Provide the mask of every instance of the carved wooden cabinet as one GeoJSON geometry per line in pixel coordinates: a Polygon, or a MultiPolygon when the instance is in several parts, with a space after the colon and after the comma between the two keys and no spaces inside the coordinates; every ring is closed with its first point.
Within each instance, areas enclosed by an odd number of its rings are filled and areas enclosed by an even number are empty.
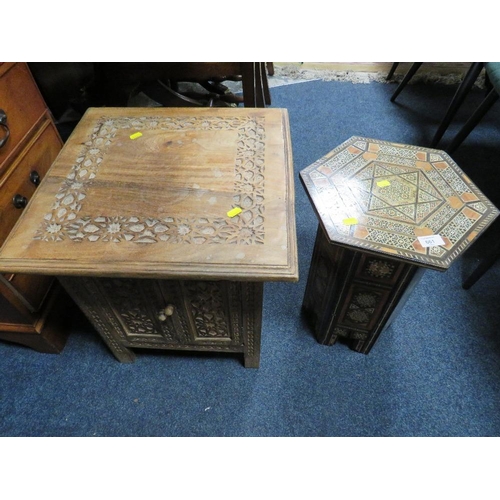
{"type": "Polygon", "coordinates": [[[246,366],[258,366],[260,351],[260,336],[263,283],[223,281],[172,280],[140,280],[117,278],[87,278],[76,280],[60,278],[64,286],[76,299],[80,307],[102,335],[103,339],[120,362],[133,362],[135,358],[133,348],[144,348],[235,353],[243,353],[246,366]]]}
{"type": "Polygon", "coordinates": [[[259,362],[263,283],[267,281],[298,281],[298,270],[295,225],[293,170],[287,110],[255,108],[90,108],[74,130],[27,210],[0,252],[0,271],[53,273],[94,325],[117,359],[123,362],[133,362],[135,347],[242,353],[247,367],[257,367],[259,362]]]}
{"type": "MultiPolygon", "coordinates": [[[[26,63],[0,63],[0,247],[11,231],[61,149],[62,142],[44,101],[34,81],[26,63]]],[[[22,273],[0,273],[0,339],[23,344],[42,352],[58,353],[63,347],[67,337],[62,321],[64,317],[61,310],[64,296],[58,283],[50,276],[27,275],[22,273]]]]}

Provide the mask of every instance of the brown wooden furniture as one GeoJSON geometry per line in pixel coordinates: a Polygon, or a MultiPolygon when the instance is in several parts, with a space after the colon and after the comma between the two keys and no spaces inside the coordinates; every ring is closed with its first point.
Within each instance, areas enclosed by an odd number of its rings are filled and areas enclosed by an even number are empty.
{"type": "Polygon", "coordinates": [[[0,252],[0,269],[12,272],[39,272],[56,275],[93,324],[116,357],[123,362],[133,361],[135,347],[243,353],[246,367],[258,367],[259,361],[263,282],[275,280],[294,281],[298,279],[294,208],[293,169],[287,111],[278,109],[217,108],[90,108],[72,134],[25,212],[0,252]]]}
{"type": "Polygon", "coordinates": [[[318,342],[331,345],[343,338],[354,350],[367,354],[384,328],[389,326],[426,268],[444,271],[498,215],[498,211],[444,151],[357,137],[353,137],[302,171],[300,176],[318,217],[319,226],[302,308],[313,327],[318,342]]]}
{"type": "MultiPolygon", "coordinates": [[[[29,70],[25,63],[0,63],[0,137],[0,245],[2,244],[33,195],[61,148],[62,142],[29,70]]],[[[63,324],[63,302],[60,288],[53,278],[15,273],[0,274],[0,339],[23,344],[42,352],[56,353],[61,351],[68,335],[63,324]]]]}
{"type": "Polygon", "coordinates": [[[103,90],[104,100],[108,106],[126,106],[131,93],[142,84],[153,82],[157,80],[170,84],[172,89],[176,90],[178,82],[197,82],[220,81],[235,79],[241,80],[243,97],[241,99],[245,107],[264,107],[271,104],[271,99],[266,70],[266,63],[260,62],[159,62],[152,63],[138,62],[120,63],[95,63],[98,84],[103,90]]]}

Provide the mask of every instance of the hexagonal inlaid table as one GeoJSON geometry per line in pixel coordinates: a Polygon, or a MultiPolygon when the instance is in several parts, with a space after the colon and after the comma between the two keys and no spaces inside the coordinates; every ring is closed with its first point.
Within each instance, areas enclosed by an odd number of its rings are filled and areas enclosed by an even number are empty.
{"type": "Polygon", "coordinates": [[[353,137],[300,172],[300,177],[319,220],[319,225],[302,309],[311,323],[318,342],[331,345],[341,338],[354,350],[367,354],[382,331],[388,327],[427,268],[444,271],[499,214],[498,210],[471,181],[444,151],[357,137],[353,137]]]}

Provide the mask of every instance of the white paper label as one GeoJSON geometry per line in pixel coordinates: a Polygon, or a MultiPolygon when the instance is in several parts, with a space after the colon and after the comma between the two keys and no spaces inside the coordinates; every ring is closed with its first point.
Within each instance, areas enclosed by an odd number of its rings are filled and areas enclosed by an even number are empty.
{"type": "Polygon", "coordinates": [[[446,244],[440,235],[429,235],[431,236],[426,236],[418,237],[418,239],[420,243],[424,248],[437,246],[446,244]]]}

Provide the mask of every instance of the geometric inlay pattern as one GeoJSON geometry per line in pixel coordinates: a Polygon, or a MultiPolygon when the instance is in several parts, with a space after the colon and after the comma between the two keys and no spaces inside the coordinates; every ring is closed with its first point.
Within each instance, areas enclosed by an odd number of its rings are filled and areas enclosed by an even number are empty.
{"type": "Polygon", "coordinates": [[[380,299],[381,294],[369,290],[364,291],[359,291],[353,295],[353,296],[347,310],[345,319],[360,326],[367,326],[373,315],[376,307],[380,299]]]}
{"type": "Polygon", "coordinates": [[[379,259],[373,258],[368,259],[365,267],[363,271],[366,275],[380,279],[390,279],[393,275],[396,268],[396,264],[392,262],[385,260],[383,261],[379,259]]]}
{"type": "Polygon", "coordinates": [[[422,265],[439,269],[446,269],[481,231],[485,229],[498,215],[498,211],[449,156],[444,151],[359,137],[353,137],[302,171],[300,177],[318,215],[321,223],[331,242],[383,253],[422,265]],[[444,243],[440,245],[423,246],[418,237],[439,235],[444,243]]]}
{"type": "Polygon", "coordinates": [[[125,240],[134,243],[222,243],[250,245],[264,243],[264,186],[265,130],[263,117],[255,116],[227,118],[186,116],[172,117],[147,116],[140,118],[121,117],[117,118],[102,118],[96,125],[89,139],[84,145],[59,190],[49,213],[45,214],[41,224],[33,239],[51,242],[63,241],[66,237],[76,242],[85,240],[91,242],[97,241],[118,243],[125,240]],[[136,131],[154,130],[171,131],[195,131],[236,130],[238,135],[234,167],[234,184],[233,207],[239,206],[243,212],[230,220],[226,218],[190,217],[150,217],[142,215],[116,216],[110,217],[105,214],[94,216],[85,214],[84,206],[88,191],[106,159],[107,151],[121,128],[136,131]]]}

